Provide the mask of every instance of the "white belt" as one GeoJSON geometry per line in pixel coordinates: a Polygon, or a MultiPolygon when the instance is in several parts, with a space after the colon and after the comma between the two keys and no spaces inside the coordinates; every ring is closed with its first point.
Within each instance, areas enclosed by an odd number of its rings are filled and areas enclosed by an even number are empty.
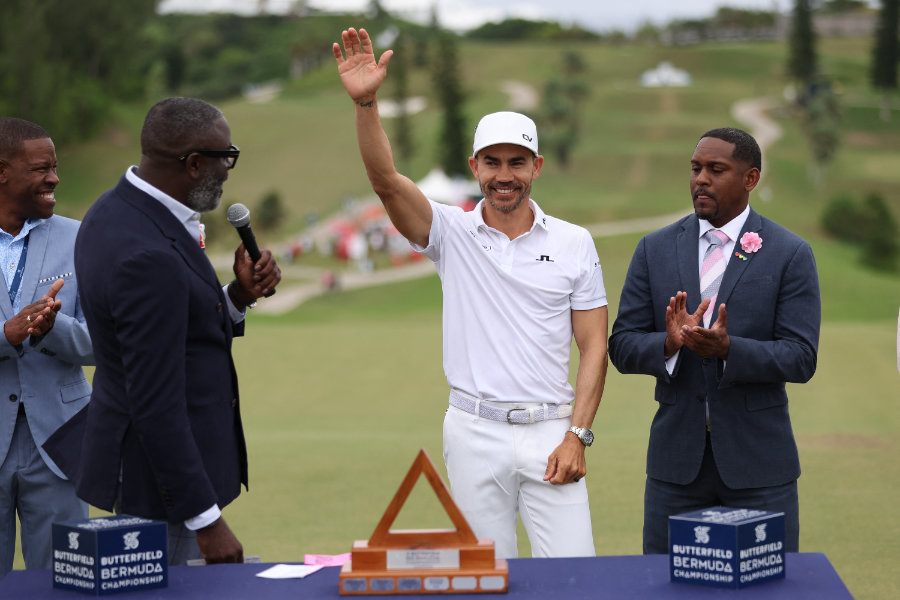
{"type": "Polygon", "coordinates": [[[486,419],[514,424],[528,424],[542,421],[569,417],[572,413],[572,406],[568,404],[496,402],[484,401],[454,389],[450,393],[449,401],[450,405],[463,411],[486,419]]]}

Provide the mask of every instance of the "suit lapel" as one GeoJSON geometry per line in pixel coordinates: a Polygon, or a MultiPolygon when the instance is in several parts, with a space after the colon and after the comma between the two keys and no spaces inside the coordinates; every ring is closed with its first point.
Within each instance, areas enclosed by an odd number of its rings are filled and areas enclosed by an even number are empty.
{"type": "Polygon", "coordinates": [[[14,316],[12,304],[9,298],[8,286],[5,280],[5,277],[0,276],[0,287],[2,287],[2,295],[0,295],[0,316],[4,321],[8,320],[14,316]]]}
{"type": "Polygon", "coordinates": [[[696,307],[700,302],[701,293],[698,260],[698,244],[699,228],[698,219],[691,214],[683,220],[681,229],[676,238],[676,257],[682,289],[687,292],[689,303],[696,307]]]}
{"type": "Polygon", "coordinates": [[[205,253],[200,247],[198,242],[192,239],[185,228],[165,206],[147,194],[134,187],[124,176],[120,181],[120,185],[124,188],[122,196],[124,199],[146,215],[164,236],[170,240],[174,250],[184,257],[186,264],[204,281],[214,288],[219,289],[220,285],[214,269],[205,253]]]}
{"type": "MultiPolygon", "coordinates": [[[[22,292],[20,309],[33,302],[33,293],[37,285],[37,281],[40,274],[47,246],[50,226],[48,222],[40,225],[31,230],[28,235],[28,250],[26,256],[25,267],[20,284],[22,292]]],[[[2,294],[0,301],[0,315],[6,320],[13,317],[15,313],[9,297],[8,285],[3,277],[2,294]]]]}
{"type": "Polygon", "coordinates": [[[762,221],[759,215],[751,208],[750,212],[737,240],[726,268],[720,288],[718,293],[717,304],[726,303],[726,304],[736,284],[740,279],[755,256],[755,254],[751,253],[743,252],[740,245],[740,239],[747,231],[758,232],[762,229],[762,221]]]}
{"type": "Polygon", "coordinates": [[[26,258],[25,268],[21,283],[22,294],[20,308],[23,308],[35,300],[33,296],[41,273],[50,236],[51,225],[49,220],[37,226],[29,232],[28,252],[26,258]]]}

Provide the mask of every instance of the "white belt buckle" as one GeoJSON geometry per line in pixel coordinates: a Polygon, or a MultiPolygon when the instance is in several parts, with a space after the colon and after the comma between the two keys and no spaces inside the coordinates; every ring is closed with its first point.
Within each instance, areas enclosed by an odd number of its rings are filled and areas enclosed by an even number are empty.
{"type": "Polygon", "coordinates": [[[507,411],[507,420],[508,424],[520,424],[511,420],[511,414],[516,411],[525,411],[526,413],[530,409],[517,407],[507,411]]]}

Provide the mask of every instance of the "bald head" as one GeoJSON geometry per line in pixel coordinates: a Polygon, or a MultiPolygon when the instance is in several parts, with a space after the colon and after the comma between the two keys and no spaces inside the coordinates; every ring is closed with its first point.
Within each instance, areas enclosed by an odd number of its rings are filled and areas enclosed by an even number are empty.
{"type": "Polygon", "coordinates": [[[206,151],[225,150],[231,148],[230,129],[224,116],[219,109],[199,99],[176,97],[161,101],[150,109],[145,119],[141,134],[142,158],[136,174],[142,179],[198,212],[215,209],[222,194],[222,183],[227,179],[229,166],[222,157],[210,156],[206,151]]]}
{"type": "Polygon", "coordinates": [[[142,155],[149,157],[178,155],[195,148],[201,147],[210,130],[218,120],[224,119],[222,112],[217,108],[201,100],[193,98],[176,97],[163,100],[152,107],[145,118],[141,134],[142,155]]]}

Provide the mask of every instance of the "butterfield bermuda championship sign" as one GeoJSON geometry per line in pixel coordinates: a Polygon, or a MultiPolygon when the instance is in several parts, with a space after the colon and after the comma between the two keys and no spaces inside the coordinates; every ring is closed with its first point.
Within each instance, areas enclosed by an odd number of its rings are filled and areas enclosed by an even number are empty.
{"type": "Polygon", "coordinates": [[[689,582],[722,587],[739,588],[785,576],[784,549],[784,514],[764,511],[737,508],[714,507],[707,509],[669,517],[670,559],[670,577],[672,581],[689,582]]]}
{"type": "Polygon", "coordinates": [[[53,563],[52,574],[54,587],[73,590],[95,595],[103,595],[142,589],[165,587],[167,583],[167,525],[163,522],[124,515],[117,516],[53,523],[53,563]]]}

